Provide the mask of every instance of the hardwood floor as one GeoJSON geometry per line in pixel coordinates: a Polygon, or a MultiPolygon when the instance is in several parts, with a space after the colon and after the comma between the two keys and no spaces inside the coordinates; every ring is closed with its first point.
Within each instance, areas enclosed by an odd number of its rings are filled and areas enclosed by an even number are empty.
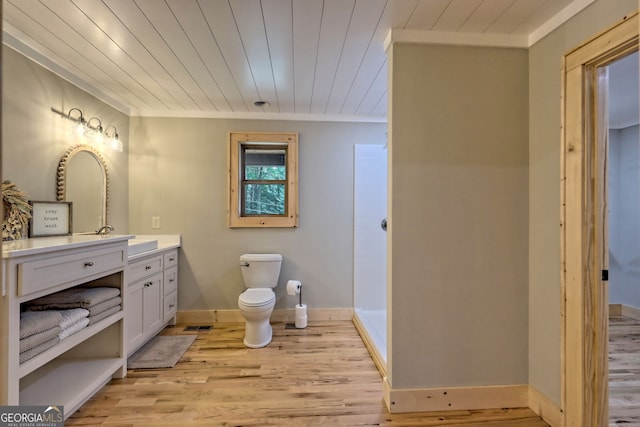
{"type": "Polygon", "coordinates": [[[65,426],[96,425],[125,426],[358,426],[433,426],[542,427],[548,425],[528,408],[412,414],[388,414],[383,401],[382,380],[352,323],[348,321],[312,323],[305,329],[286,329],[284,323],[275,323],[273,343],[263,349],[246,349],[242,342],[244,324],[218,324],[209,332],[184,332],[184,325],[164,329],[163,335],[197,333],[198,337],[179,363],[171,369],[130,370],[126,379],[113,380],[66,421],[65,426]]]}
{"type": "Polygon", "coordinates": [[[640,320],[619,316],[610,316],[609,323],[609,426],[640,426],[640,320]]]}

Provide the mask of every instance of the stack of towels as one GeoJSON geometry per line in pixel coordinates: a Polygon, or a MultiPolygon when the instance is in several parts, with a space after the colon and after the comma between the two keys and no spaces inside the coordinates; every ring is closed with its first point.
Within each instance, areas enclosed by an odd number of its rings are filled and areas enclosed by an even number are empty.
{"type": "Polygon", "coordinates": [[[120,289],[109,287],[75,287],[30,301],[24,304],[25,311],[21,312],[20,325],[20,364],[41,353],[59,342],[89,325],[95,323],[120,311],[122,300],[120,294],[120,289]]]}
{"type": "Polygon", "coordinates": [[[61,330],[62,315],[56,311],[44,311],[42,312],[22,312],[20,315],[20,323],[19,362],[22,363],[41,353],[57,344],[60,341],[59,334],[61,330]]]}

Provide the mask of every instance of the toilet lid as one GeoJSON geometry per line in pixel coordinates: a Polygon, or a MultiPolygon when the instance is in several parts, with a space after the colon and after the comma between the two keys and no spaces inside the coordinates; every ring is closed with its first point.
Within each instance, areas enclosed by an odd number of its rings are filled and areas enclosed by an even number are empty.
{"type": "Polygon", "coordinates": [[[275,295],[271,288],[250,288],[240,294],[239,298],[239,302],[246,306],[260,306],[269,304],[275,299],[275,295]]]}

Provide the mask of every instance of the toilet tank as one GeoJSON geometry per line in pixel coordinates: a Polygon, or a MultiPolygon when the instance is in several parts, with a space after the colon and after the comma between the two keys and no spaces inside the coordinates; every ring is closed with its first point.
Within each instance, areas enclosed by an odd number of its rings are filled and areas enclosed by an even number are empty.
{"type": "Polygon", "coordinates": [[[245,254],[240,256],[240,264],[244,283],[246,288],[274,288],[277,286],[282,260],[281,254],[245,254]]]}

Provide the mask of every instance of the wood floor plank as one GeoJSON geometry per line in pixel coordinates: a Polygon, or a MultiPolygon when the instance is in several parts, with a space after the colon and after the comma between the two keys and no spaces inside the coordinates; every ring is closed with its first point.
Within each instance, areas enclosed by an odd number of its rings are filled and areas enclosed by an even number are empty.
{"type": "Polygon", "coordinates": [[[609,426],[640,426],[640,320],[622,316],[610,316],[609,321],[609,426]]]}
{"type": "Polygon", "coordinates": [[[130,370],[126,378],[113,380],[66,421],[66,426],[107,426],[131,427],[154,426],[206,426],[210,427],[253,426],[407,426],[549,427],[534,412],[527,408],[399,414],[389,414],[384,406],[382,379],[352,323],[347,321],[330,321],[310,324],[306,329],[286,329],[284,323],[274,323],[274,336],[271,345],[260,349],[248,349],[242,344],[244,324],[218,324],[210,331],[186,332],[183,325],[166,328],[161,335],[197,334],[197,339],[173,369],[130,370]]]}

